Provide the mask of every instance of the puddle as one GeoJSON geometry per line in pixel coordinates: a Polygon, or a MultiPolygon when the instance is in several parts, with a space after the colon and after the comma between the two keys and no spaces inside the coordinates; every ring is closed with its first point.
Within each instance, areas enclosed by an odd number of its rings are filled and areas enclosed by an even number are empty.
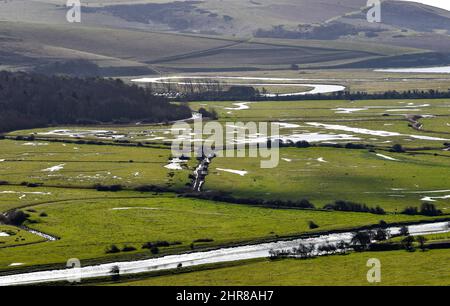
{"type": "Polygon", "coordinates": [[[308,125],[313,126],[318,128],[322,128],[330,130],[336,130],[356,133],[359,134],[369,135],[383,137],[388,137],[405,136],[410,137],[415,139],[435,141],[448,141],[449,139],[434,137],[418,135],[408,135],[402,134],[395,132],[384,131],[378,130],[373,130],[361,128],[350,127],[342,125],[329,124],[325,124],[314,122],[309,122],[308,125]]]}
{"type": "Polygon", "coordinates": [[[248,171],[243,171],[228,169],[216,168],[216,170],[221,171],[222,171],[235,174],[242,176],[244,176],[248,174],[248,171]]]}
{"type": "Polygon", "coordinates": [[[125,137],[125,135],[121,134],[117,134],[117,132],[116,131],[106,130],[68,130],[62,129],[64,130],[54,130],[47,132],[38,133],[38,135],[49,136],[56,136],[76,138],[90,137],[94,137],[106,139],[117,139],[125,137]]]}
{"type": "Polygon", "coordinates": [[[59,164],[61,165],[57,165],[46,169],[41,170],[41,171],[46,172],[56,172],[62,170],[64,168],[65,164],[59,164]]]}
{"type": "Polygon", "coordinates": [[[421,199],[421,201],[434,202],[435,202],[440,199],[450,199],[450,195],[445,195],[447,196],[437,197],[425,197],[421,199]]]}
{"type": "Polygon", "coordinates": [[[251,108],[247,105],[251,102],[243,102],[241,103],[234,103],[232,104],[238,107],[232,108],[224,108],[227,110],[246,110],[251,108]]]}
{"type": "Polygon", "coordinates": [[[399,160],[382,154],[376,154],[376,156],[380,157],[387,160],[394,161],[399,161],[399,160]]]}
{"type": "Polygon", "coordinates": [[[281,128],[293,129],[294,128],[300,128],[301,126],[297,124],[286,123],[280,122],[275,122],[271,124],[275,124],[277,125],[281,128]]]}
{"type": "Polygon", "coordinates": [[[315,142],[334,141],[339,140],[354,141],[361,140],[361,139],[352,135],[344,134],[331,134],[311,133],[306,133],[302,134],[294,134],[286,136],[280,136],[280,140],[284,142],[288,142],[291,141],[295,143],[300,141],[315,142]]]}
{"type": "Polygon", "coordinates": [[[338,108],[334,109],[331,109],[337,114],[353,114],[351,113],[362,111],[369,110],[369,108],[338,108]]]}
{"type": "Polygon", "coordinates": [[[28,142],[21,145],[26,146],[46,146],[49,144],[47,143],[32,142],[28,142]]]}
{"type": "Polygon", "coordinates": [[[174,158],[170,160],[168,165],[165,165],[164,167],[170,170],[183,170],[182,166],[181,165],[182,163],[186,163],[187,161],[179,159],[180,158],[174,158]]]}
{"type": "Polygon", "coordinates": [[[40,195],[51,195],[51,193],[49,192],[25,192],[9,191],[1,191],[0,194],[23,194],[40,195]]]}

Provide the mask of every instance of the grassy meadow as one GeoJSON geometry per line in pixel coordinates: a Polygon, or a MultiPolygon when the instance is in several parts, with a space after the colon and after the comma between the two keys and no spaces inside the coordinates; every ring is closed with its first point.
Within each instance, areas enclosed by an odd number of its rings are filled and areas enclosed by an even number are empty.
{"type": "Polygon", "coordinates": [[[33,142],[1,140],[0,155],[1,161],[0,176],[2,180],[12,184],[33,183],[47,186],[93,188],[95,184],[110,185],[120,185],[130,188],[145,185],[153,185],[164,187],[182,188],[188,181],[188,175],[191,171],[189,167],[191,163],[186,163],[181,170],[173,170],[165,168],[171,157],[170,150],[149,148],[90,145],[82,145],[40,141],[33,142]]]}

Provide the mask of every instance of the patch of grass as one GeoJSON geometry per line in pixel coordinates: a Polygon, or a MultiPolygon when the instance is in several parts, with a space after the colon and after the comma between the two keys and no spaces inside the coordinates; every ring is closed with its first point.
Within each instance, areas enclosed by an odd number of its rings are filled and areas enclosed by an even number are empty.
{"type": "MultiPolygon", "coordinates": [[[[0,232],[6,233],[10,236],[0,236],[0,249],[7,247],[16,247],[39,242],[43,242],[44,239],[36,235],[30,233],[26,231],[13,226],[0,225],[0,232]]],[[[4,257],[5,261],[9,258],[5,258],[4,257]]],[[[12,262],[8,263],[11,264],[12,262]]]]}
{"type": "MultiPolygon", "coordinates": [[[[442,196],[448,193],[427,193],[431,191],[436,191],[448,189],[442,178],[447,176],[449,169],[448,158],[430,155],[416,155],[392,153],[382,153],[398,160],[392,161],[386,160],[366,150],[353,150],[329,148],[313,148],[306,149],[283,148],[279,151],[281,159],[278,166],[273,169],[260,169],[260,158],[236,158],[218,157],[214,159],[210,167],[210,173],[206,181],[205,190],[209,190],[229,192],[236,197],[291,200],[308,199],[317,207],[321,207],[339,200],[350,201],[365,204],[371,207],[379,206],[389,212],[400,212],[405,208],[412,205],[419,206],[423,203],[421,199],[427,196],[442,196]],[[243,176],[216,170],[217,168],[249,171],[247,175],[243,176]],[[326,162],[317,161],[322,157],[326,162]]],[[[436,206],[446,214],[449,200],[437,199],[436,206]]]]}

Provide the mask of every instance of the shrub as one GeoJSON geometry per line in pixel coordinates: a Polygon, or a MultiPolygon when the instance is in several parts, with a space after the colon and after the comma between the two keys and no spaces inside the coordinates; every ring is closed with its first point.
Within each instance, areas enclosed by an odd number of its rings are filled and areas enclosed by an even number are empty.
{"type": "Polygon", "coordinates": [[[403,147],[401,147],[403,146],[399,144],[395,144],[390,151],[392,152],[399,153],[404,153],[405,151],[403,147]]]}
{"type": "Polygon", "coordinates": [[[368,232],[363,231],[355,233],[351,241],[351,243],[354,247],[356,251],[362,251],[367,249],[371,243],[371,234],[368,232]]]}
{"type": "Polygon", "coordinates": [[[421,207],[420,214],[426,216],[439,216],[443,214],[441,210],[438,210],[434,204],[428,203],[423,203],[421,207]]]}
{"type": "Polygon", "coordinates": [[[305,141],[299,141],[295,143],[295,146],[298,148],[307,148],[311,147],[311,144],[309,142],[305,141]]]}
{"type": "Polygon", "coordinates": [[[409,215],[417,215],[419,214],[418,209],[417,207],[409,207],[405,208],[402,212],[402,214],[409,215]]]}
{"type": "Polygon", "coordinates": [[[207,238],[202,238],[204,239],[199,239],[192,241],[195,243],[205,243],[212,242],[215,240],[207,238]]]}
{"type": "Polygon", "coordinates": [[[389,235],[387,230],[383,229],[379,229],[375,232],[374,239],[378,241],[383,241],[387,240],[389,235]]]}
{"type": "Polygon", "coordinates": [[[163,188],[158,186],[152,185],[142,185],[144,186],[139,186],[133,189],[136,191],[141,192],[162,192],[169,191],[169,189],[167,188],[163,188]]]}
{"type": "Polygon", "coordinates": [[[179,245],[182,243],[180,242],[175,242],[161,241],[158,241],[154,242],[147,242],[143,244],[142,248],[145,249],[150,249],[153,247],[168,247],[174,245],[179,245]]]}
{"type": "Polygon", "coordinates": [[[315,208],[314,204],[312,204],[309,200],[305,199],[303,199],[293,205],[296,207],[308,209],[313,209],[315,208]]]}
{"type": "Polygon", "coordinates": [[[120,249],[115,245],[111,245],[110,247],[105,250],[106,255],[107,254],[111,254],[120,253],[120,249]]]}
{"type": "Polygon", "coordinates": [[[111,277],[113,281],[118,281],[120,278],[120,267],[116,265],[117,266],[113,266],[110,271],[111,277]]]}
{"type": "Polygon", "coordinates": [[[426,244],[427,238],[423,236],[418,236],[416,239],[419,244],[419,248],[424,252],[426,249],[425,242],[426,244]]]}
{"type": "Polygon", "coordinates": [[[29,215],[19,210],[15,210],[2,215],[0,215],[0,223],[3,223],[8,225],[19,226],[23,224],[24,222],[28,220],[29,216],[29,215]]]}
{"type": "Polygon", "coordinates": [[[136,248],[132,246],[125,246],[122,248],[122,252],[129,252],[136,251],[136,248]]]}
{"type": "Polygon", "coordinates": [[[203,117],[208,118],[215,120],[219,119],[218,118],[218,115],[216,111],[213,109],[211,109],[208,111],[204,108],[203,107],[198,110],[198,111],[203,117]]]}
{"type": "Polygon", "coordinates": [[[153,246],[150,250],[153,255],[155,255],[159,254],[159,248],[155,246],[153,246]]]}
{"type": "Polygon", "coordinates": [[[367,146],[363,144],[359,144],[347,143],[345,146],[346,149],[356,149],[354,150],[362,149],[366,149],[367,147],[367,146]]]}
{"type": "Polygon", "coordinates": [[[94,186],[97,191],[106,192],[117,192],[123,190],[123,187],[121,185],[117,185],[105,186],[99,184],[94,186]]]}
{"type": "Polygon", "coordinates": [[[414,245],[415,238],[412,236],[408,236],[404,238],[401,243],[405,250],[409,251],[410,252],[414,252],[415,250],[413,243],[414,245]]]}
{"type": "Polygon", "coordinates": [[[379,225],[382,229],[386,229],[388,226],[387,222],[383,220],[380,220],[379,225]]]}
{"type": "Polygon", "coordinates": [[[402,212],[402,214],[411,215],[415,215],[434,216],[439,216],[443,214],[443,212],[442,211],[437,209],[435,205],[430,203],[423,203],[420,210],[416,207],[409,207],[405,208],[402,212]]]}
{"type": "Polygon", "coordinates": [[[402,227],[401,227],[399,232],[400,236],[408,236],[410,235],[408,227],[404,226],[402,227]]]}
{"type": "Polygon", "coordinates": [[[30,188],[35,188],[40,186],[43,184],[33,183],[27,183],[26,186],[30,188]]]}
{"type": "Polygon", "coordinates": [[[382,215],[386,214],[385,212],[382,208],[378,206],[375,208],[370,208],[365,205],[366,204],[361,204],[352,202],[339,200],[334,203],[325,205],[324,208],[325,209],[338,211],[355,212],[364,212],[382,215]]]}
{"type": "Polygon", "coordinates": [[[315,229],[319,228],[319,224],[318,226],[314,221],[309,221],[309,229],[315,229]]]}

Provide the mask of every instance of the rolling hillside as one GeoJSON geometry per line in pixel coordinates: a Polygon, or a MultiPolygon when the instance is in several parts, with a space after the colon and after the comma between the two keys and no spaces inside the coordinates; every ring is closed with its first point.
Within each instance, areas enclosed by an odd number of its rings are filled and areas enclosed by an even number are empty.
{"type": "Polygon", "coordinates": [[[69,24],[65,19],[66,9],[58,0],[10,0],[0,3],[0,68],[16,70],[30,70],[47,73],[66,73],[74,75],[130,76],[185,71],[195,72],[288,69],[293,65],[314,68],[341,67],[371,67],[387,58],[392,65],[414,65],[417,58],[431,58],[428,62],[435,63],[448,58],[447,54],[450,49],[450,12],[414,2],[384,1],[382,12],[382,23],[371,24],[366,21],[366,0],[280,0],[237,0],[179,1],[157,0],[120,0],[106,1],[94,0],[83,2],[82,24],[69,24]]]}

